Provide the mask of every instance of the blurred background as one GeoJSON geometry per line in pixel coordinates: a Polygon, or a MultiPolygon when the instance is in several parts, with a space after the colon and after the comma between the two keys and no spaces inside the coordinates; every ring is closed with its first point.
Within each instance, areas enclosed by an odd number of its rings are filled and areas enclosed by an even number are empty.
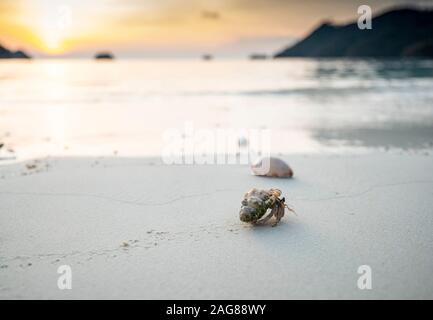
{"type": "Polygon", "coordinates": [[[391,152],[430,152],[433,145],[433,3],[429,1],[311,1],[256,0],[210,1],[180,1],[100,0],[94,1],[0,0],[0,159],[13,160],[39,156],[75,156],[94,155],[159,156],[164,145],[162,135],[170,128],[183,128],[185,122],[193,122],[196,128],[272,129],[273,153],[364,152],[378,149],[391,152]],[[371,29],[360,29],[358,20],[372,13],[371,29]],[[360,5],[368,5],[372,12],[358,10],[360,5]]]}

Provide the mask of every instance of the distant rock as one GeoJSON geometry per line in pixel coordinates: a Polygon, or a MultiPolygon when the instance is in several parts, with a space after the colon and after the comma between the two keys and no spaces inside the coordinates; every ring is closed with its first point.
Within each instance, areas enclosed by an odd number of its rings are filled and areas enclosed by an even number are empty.
{"type": "Polygon", "coordinates": [[[202,57],[202,59],[208,61],[213,59],[213,56],[210,54],[204,54],[202,57]]]}
{"type": "Polygon", "coordinates": [[[249,59],[254,60],[264,60],[268,58],[269,57],[265,54],[261,53],[251,53],[253,54],[249,55],[249,59]]]}
{"type": "Polygon", "coordinates": [[[408,56],[415,57],[428,57],[433,58],[433,11],[429,10],[403,9],[396,9],[381,14],[373,18],[372,23],[372,29],[368,29],[362,30],[358,28],[357,22],[346,25],[336,25],[329,23],[324,23],[305,38],[294,45],[276,54],[274,58],[293,57],[404,57],[408,56]]]}
{"type": "Polygon", "coordinates": [[[95,55],[95,59],[100,60],[112,60],[114,59],[114,55],[112,53],[108,52],[100,52],[95,55]]]}
{"type": "Polygon", "coordinates": [[[0,59],[30,59],[31,57],[24,52],[22,51],[11,51],[0,45],[0,59]]]}

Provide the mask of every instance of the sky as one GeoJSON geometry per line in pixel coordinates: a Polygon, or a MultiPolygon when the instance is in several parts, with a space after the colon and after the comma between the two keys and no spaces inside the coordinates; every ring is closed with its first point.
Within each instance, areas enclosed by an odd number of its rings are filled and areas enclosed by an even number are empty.
{"type": "Polygon", "coordinates": [[[363,4],[371,5],[373,15],[394,6],[407,5],[426,7],[433,7],[433,0],[376,0],[366,1],[342,0],[162,0],[0,0],[0,44],[12,49],[23,49],[36,57],[92,57],[95,52],[108,50],[121,57],[196,57],[206,53],[222,57],[242,57],[254,52],[272,54],[308,34],[324,20],[330,20],[340,24],[357,20],[357,7],[363,4]]]}

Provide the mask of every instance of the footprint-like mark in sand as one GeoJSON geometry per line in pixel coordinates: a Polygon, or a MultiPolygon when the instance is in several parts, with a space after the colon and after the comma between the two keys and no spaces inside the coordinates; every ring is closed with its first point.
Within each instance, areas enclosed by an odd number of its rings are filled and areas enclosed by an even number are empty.
{"type": "Polygon", "coordinates": [[[208,225],[182,231],[171,232],[151,229],[146,231],[143,239],[132,239],[120,241],[118,245],[112,248],[90,250],[88,251],[74,251],[67,253],[45,253],[26,256],[4,257],[0,257],[0,271],[6,269],[10,266],[17,266],[21,268],[29,268],[35,263],[43,262],[49,259],[51,264],[59,264],[68,259],[76,259],[75,263],[81,263],[86,261],[90,261],[98,257],[104,257],[112,259],[119,258],[127,254],[135,253],[139,250],[150,250],[160,248],[174,241],[177,243],[184,243],[190,241],[199,241],[204,238],[211,236],[217,239],[223,237],[238,235],[240,230],[251,228],[251,226],[238,224],[224,225],[211,224],[208,225]]]}

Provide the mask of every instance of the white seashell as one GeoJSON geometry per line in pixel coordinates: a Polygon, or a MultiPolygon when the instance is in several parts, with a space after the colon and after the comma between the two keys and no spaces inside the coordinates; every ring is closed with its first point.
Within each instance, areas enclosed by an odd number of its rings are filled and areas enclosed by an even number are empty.
{"type": "Polygon", "coordinates": [[[251,165],[251,170],[254,175],[263,176],[274,177],[278,177],[291,178],[293,175],[293,171],[287,163],[282,160],[278,158],[272,157],[262,157],[264,158],[259,158],[256,162],[251,165]]]}

